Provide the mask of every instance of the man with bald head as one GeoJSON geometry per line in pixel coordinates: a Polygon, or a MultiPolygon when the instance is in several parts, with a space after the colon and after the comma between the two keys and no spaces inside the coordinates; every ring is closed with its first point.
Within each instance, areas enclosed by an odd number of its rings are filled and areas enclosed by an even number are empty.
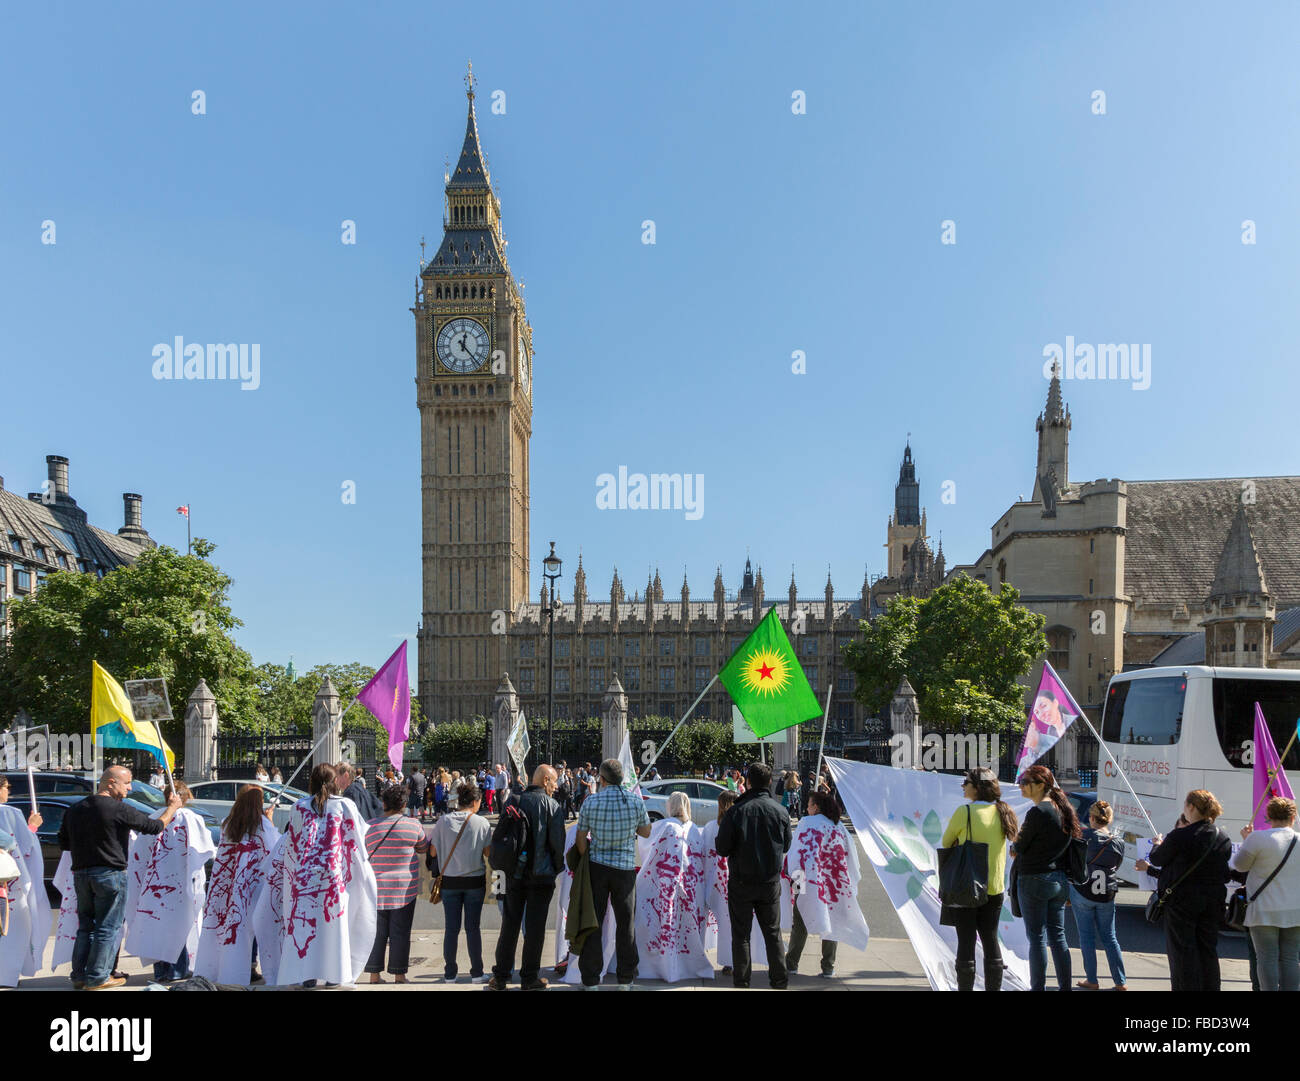
{"type": "Polygon", "coordinates": [[[559,804],[552,798],[557,784],[557,771],[547,764],[541,764],[534,771],[531,783],[519,797],[512,796],[501,809],[500,816],[522,815],[527,824],[525,846],[513,873],[505,883],[504,911],[489,990],[506,990],[511,976],[519,934],[522,925],[524,941],[519,973],[522,990],[545,990],[548,982],[539,976],[548,915],[557,875],[564,867],[564,821],[559,804]]]}
{"type": "Polygon", "coordinates": [[[156,820],[123,802],[131,792],[132,774],[126,767],[112,766],[103,773],[96,793],[68,808],[59,831],[60,848],[70,852],[77,901],[79,925],[72,957],[72,981],[75,989],[99,990],[123,985],[125,980],[111,975],[118,937],[123,922],[126,896],[126,865],[130,831],[148,835],[160,834],[170,823],[183,801],[173,792],[164,813],[156,820]]]}

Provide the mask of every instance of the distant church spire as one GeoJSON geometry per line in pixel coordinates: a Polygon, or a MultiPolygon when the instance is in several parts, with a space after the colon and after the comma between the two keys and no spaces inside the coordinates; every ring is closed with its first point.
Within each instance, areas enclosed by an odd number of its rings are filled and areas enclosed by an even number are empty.
{"type": "Polygon", "coordinates": [[[1044,517],[1055,517],[1057,501],[1065,495],[1069,487],[1068,466],[1068,443],[1072,422],[1068,408],[1063,401],[1060,378],[1059,364],[1053,371],[1044,412],[1037,418],[1038,450],[1032,501],[1042,503],[1044,517]]]}
{"type": "Polygon", "coordinates": [[[894,525],[919,525],[919,484],[916,479],[915,465],[913,461],[909,437],[899,471],[899,480],[896,486],[894,525]]]}

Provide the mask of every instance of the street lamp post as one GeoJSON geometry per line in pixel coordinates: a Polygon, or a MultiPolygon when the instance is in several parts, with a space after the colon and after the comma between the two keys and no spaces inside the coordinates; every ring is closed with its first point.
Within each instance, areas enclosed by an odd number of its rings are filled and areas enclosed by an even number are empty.
{"type": "Polygon", "coordinates": [[[546,755],[548,759],[554,760],[553,739],[554,654],[554,620],[558,607],[555,591],[555,582],[561,575],[562,560],[555,554],[555,541],[550,541],[550,554],[543,559],[544,575],[548,582],[549,651],[548,674],[548,695],[546,755]]]}

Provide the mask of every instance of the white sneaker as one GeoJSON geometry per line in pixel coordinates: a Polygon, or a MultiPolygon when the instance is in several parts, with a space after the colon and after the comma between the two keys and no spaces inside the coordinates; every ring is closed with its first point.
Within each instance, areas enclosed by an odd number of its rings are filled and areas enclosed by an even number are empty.
{"type": "Polygon", "coordinates": [[[486,973],[480,976],[471,978],[471,982],[474,984],[486,984],[491,978],[490,974],[486,973]]]}

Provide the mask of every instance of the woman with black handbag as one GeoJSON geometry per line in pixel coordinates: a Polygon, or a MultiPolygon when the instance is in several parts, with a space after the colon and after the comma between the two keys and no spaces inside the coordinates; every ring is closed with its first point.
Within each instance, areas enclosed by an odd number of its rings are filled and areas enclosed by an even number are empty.
{"type": "Polygon", "coordinates": [[[998,937],[998,924],[1005,896],[1006,846],[1017,837],[1018,823],[1014,812],[1001,798],[1000,784],[995,773],[986,767],[968,770],[962,782],[963,797],[971,801],[955,812],[943,834],[941,845],[946,848],[969,843],[987,848],[986,900],[977,907],[956,907],[944,905],[942,923],[956,927],[958,939],[956,962],[958,991],[973,991],[977,971],[975,959],[977,935],[984,950],[984,990],[991,991],[1001,990],[1004,967],[998,937]]]}
{"type": "Polygon", "coordinates": [[[1159,921],[1164,923],[1172,991],[1219,991],[1221,983],[1217,944],[1224,907],[1225,885],[1229,878],[1230,838],[1214,824],[1224,809],[1207,789],[1188,792],[1183,813],[1189,825],[1172,830],[1166,839],[1157,835],[1148,860],[1139,860],[1135,866],[1141,872],[1153,863],[1160,868],[1156,905],[1159,921]]]}
{"type": "Polygon", "coordinates": [[[1300,991],[1300,854],[1293,853],[1297,844],[1295,800],[1275,796],[1265,807],[1268,829],[1254,830],[1250,824],[1242,829],[1243,844],[1230,860],[1231,869],[1248,873],[1246,878],[1244,923],[1256,953],[1259,988],[1266,991],[1300,991]]]}
{"type": "Polygon", "coordinates": [[[1036,805],[1027,812],[1020,834],[1013,847],[1019,908],[1023,914],[1028,939],[1031,991],[1044,991],[1046,983],[1047,955],[1050,947],[1059,990],[1071,990],[1071,959],[1065,936],[1064,910],[1069,888],[1066,872],[1072,841],[1081,837],[1082,832],[1074,809],[1050,770],[1043,765],[1032,765],[1022,773],[1018,782],[1022,794],[1036,805]]]}

